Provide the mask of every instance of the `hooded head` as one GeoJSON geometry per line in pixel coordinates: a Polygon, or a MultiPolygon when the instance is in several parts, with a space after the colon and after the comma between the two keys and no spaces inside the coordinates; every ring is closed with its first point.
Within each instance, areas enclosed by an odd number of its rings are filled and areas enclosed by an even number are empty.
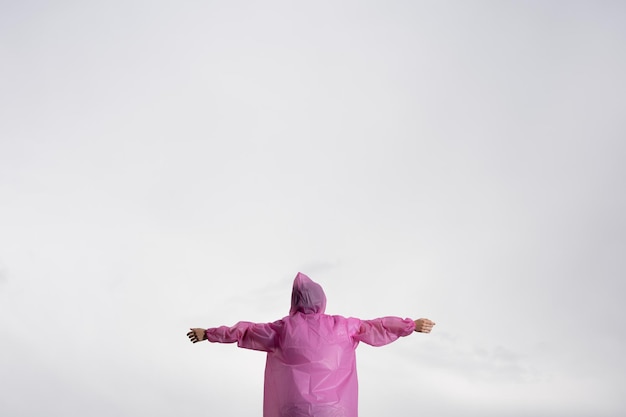
{"type": "Polygon", "coordinates": [[[307,276],[299,272],[294,280],[292,293],[290,315],[300,312],[306,314],[321,314],[325,312],[326,302],[326,297],[321,286],[313,281],[307,276]]]}

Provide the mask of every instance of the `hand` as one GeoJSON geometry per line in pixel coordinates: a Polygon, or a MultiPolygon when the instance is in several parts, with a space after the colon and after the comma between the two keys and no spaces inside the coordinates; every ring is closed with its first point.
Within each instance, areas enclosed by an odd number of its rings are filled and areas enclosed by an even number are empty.
{"type": "Polygon", "coordinates": [[[206,330],[201,328],[190,328],[190,330],[187,334],[187,335],[192,343],[196,343],[200,341],[206,340],[206,330]]]}
{"type": "Polygon", "coordinates": [[[417,332],[426,333],[430,333],[433,327],[436,323],[428,319],[424,318],[419,318],[421,319],[415,320],[415,331],[417,332]]]}

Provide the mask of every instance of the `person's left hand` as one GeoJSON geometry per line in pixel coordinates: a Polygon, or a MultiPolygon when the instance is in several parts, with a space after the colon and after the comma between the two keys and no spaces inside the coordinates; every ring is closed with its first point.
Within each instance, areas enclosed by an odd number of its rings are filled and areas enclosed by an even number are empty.
{"type": "Polygon", "coordinates": [[[206,329],[200,328],[190,328],[190,330],[187,334],[187,335],[192,343],[196,343],[200,341],[206,340],[206,329]]]}

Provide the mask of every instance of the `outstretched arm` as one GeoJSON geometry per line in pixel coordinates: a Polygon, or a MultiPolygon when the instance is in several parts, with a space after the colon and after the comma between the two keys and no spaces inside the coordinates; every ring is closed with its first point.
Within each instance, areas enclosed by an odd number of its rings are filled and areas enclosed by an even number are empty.
{"type": "Polygon", "coordinates": [[[399,317],[383,317],[378,319],[360,321],[358,330],[355,336],[356,341],[357,340],[373,346],[382,346],[390,343],[396,340],[400,337],[409,336],[415,329],[415,322],[410,318],[403,319],[399,317]]]}
{"type": "Polygon", "coordinates": [[[415,332],[429,333],[432,329],[435,323],[428,319],[423,318],[416,320],[408,319],[404,319],[397,317],[385,317],[376,319],[360,321],[359,329],[355,337],[358,340],[373,346],[382,346],[390,343],[401,337],[407,336],[415,332]]]}
{"type": "Polygon", "coordinates": [[[223,326],[205,329],[201,328],[191,328],[187,335],[192,343],[196,343],[200,341],[207,340],[210,342],[225,343],[237,343],[238,347],[256,350],[269,351],[274,348],[276,341],[277,331],[280,327],[280,321],[273,323],[262,323],[240,322],[231,327],[223,326]]]}
{"type": "Polygon", "coordinates": [[[417,320],[415,320],[415,331],[417,332],[426,333],[430,333],[433,327],[436,323],[426,318],[421,318],[417,320]]]}

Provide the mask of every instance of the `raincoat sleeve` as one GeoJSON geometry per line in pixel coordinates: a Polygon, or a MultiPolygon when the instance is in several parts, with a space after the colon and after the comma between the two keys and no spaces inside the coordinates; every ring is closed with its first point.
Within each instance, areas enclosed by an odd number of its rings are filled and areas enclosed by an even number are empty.
{"type": "Polygon", "coordinates": [[[231,327],[224,326],[206,329],[205,333],[208,341],[220,343],[237,343],[238,347],[268,352],[272,350],[276,345],[278,330],[280,327],[280,322],[270,323],[254,323],[241,321],[231,327]]]}
{"type": "Polygon", "coordinates": [[[371,320],[364,320],[360,321],[358,330],[354,337],[357,340],[373,346],[382,346],[390,343],[401,337],[409,335],[415,330],[415,323],[411,318],[403,319],[399,317],[384,317],[371,320]]]}

